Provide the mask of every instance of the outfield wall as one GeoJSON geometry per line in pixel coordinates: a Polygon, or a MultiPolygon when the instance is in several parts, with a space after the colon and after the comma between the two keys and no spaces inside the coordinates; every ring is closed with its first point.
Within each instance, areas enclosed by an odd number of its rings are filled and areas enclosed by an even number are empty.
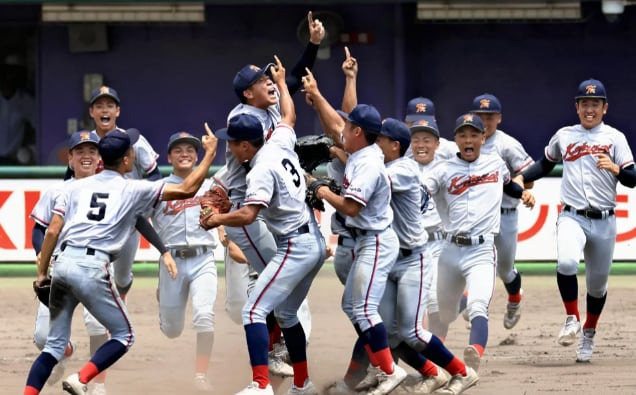
{"type": "MultiPolygon", "coordinates": [[[[59,181],[48,179],[1,179],[0,187],[0,262],[33,262],[34,256],[31,240],[31,231],[34,222],[28,218],[32,209],[44,191],[59,181]]],[[[519,244],[517,254],[517,261],[552,261],[556,259],[555,225],[560,206],[559,199],[560,177],[542,179],[536,183],[533,190],[538,204],[532,211],[524,207],[519,207],[519,244]]],[[[619,186],[617,200],[617,240],[614,259],[621,261],[636,261],[636,230],[634,218],[636,214],[636,191],[619,186]]],[[[337,239],[330,234],[330,217],[333,210],[330,206],[326,212],[319,215],[323,234],[335,250],[337,239]]],[[[159,253],[143,239],[135,260],[150,261],[157,259],[159,253]]],[[[218,248],[216,257],[220,260],[223,255],[222,248],[218,248]]]]}

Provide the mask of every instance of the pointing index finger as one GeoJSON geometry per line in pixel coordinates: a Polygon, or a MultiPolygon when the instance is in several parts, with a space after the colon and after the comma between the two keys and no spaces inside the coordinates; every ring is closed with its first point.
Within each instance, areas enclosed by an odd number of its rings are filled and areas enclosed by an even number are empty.
{"type": "Polygon", "coordinates": [[[308,14],[308,23],[310,27],[313,25],[313,16],[312,11],[309,11],[308,14]]]}
{"type": "Polygon", "coordinates": [[[344,48],[345,52],[345,56],[346,60],[350,60],[351,57],[349,48],[346,45],[344,48]]]}
{"type": "Polygon", "coordinates": [[[214,135],[210,128],[209,127],[207,122],[205,122],[204,125],[206,131],[209,137],[210,135],[210,137],[214,136],[214,135]]]}

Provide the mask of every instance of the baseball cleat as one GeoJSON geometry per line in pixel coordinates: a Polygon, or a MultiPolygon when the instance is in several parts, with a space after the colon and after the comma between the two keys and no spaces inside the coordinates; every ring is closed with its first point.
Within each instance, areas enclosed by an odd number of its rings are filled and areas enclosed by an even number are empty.
{"type": "Polygon", "coordinates": [[[324,393],[327,395],[357,395],[357,392],[352,388],[343,380],[339,380],[326,387],[324,393]]]}
{"type": "Polygon", "coordinates": [[[565,346],[569,346],[573,344],[576,340],[577,336],[581,330],[581,326],[575,315],[567,315],[565,323],[559,334],[557,341],[559,345],[565,346]]]}
{"type": "Polygon", "coordinates": [[[197,373],[194,377],[193,384],[196,391],[201,392],[207,392],[212,390],[212,387],[206,375],[202,373],[197,373]]]}
{"type": "Polygon", "coordinates": [[[474,370],[469,367],[466,367],[466,375],[464,376],[460,374],[455,375],[451,378],[446,387],[438,392],[439,393],[453,395],[457,395],[462,393],[468,389],[473,386],[478,382],[479,378],[477,374],[474,370]]]}
{"type": "Polygon", "coordinates": [[[93,395],[107,395],[107,393],[106,388],[104,383],[95,383],[92,390],[90,394],[93,395]]]}
{"type": "Polygon", "coordinates": [[[425,377],[420,375],[414,383],[410,383],[406,384],[406,380],[402,383],[401,388],[404,389],[404,393],[413,394],[428,394],[432,393],[441,388],[445,387],[451,378],[448,372],[438,367],[438,374],[435,376],[429,376],[425,377]]]}
{"type": "Polygon", "coordinates": [[[595,330],[594,328],[585,328],[582,332],[579,341],[577,352],[577,362],[590,362],[593,353],[595,330]]]}
{"type": "Polygon", "coordinates": [[[467,366],[472,368],[476,373],[479,369],[481,357],[477,349],[472,345],[468,345],[464,350],[463,359],[464,357],[464,362],[467,366]]]}
{"type": "Polygon", "coordinates": [[[293,377],[294,374],[292,366],[285,362],[279,357],[275,355],[273,351],[269,353],[268,366],[269,373],[275,376],[286,377],[293,377]]]}
{"type": "Polygon", "coordinates": [[[271,385],[269,384],[264,388],[260,388],[258,382],[251,382],[246,388],[235,394],[236,395],[275,395],[271,385]]]}
{"type": "Polygon", "coordinates": [[[78,373],[75,373],[65,379],[62,383],[63,390],[73,395],[84,395],[88,394],[88,389],[87,384],[80,382],[78,373]]]}
{"type": "Polygon", "coordinates": [[[508,302],[506,307],[506,311],[504,315],[503,325],[507,329],[511,329],[517,324],[520,319],[521,315],[521,302],[517,303],[512,303],[508,302]]]}
{"type": "Polygon", "coordinates": [[[292,383],[292,385],[288,391],[287,391],[286,395],[319,395],[319,393],[309,378],[307,378],[304,383],[303,387],[298,387],[292,383]]]}
{"type": "Polygon", "coordinates": [[[378,381],[378,375],[383,372],[380,368],[372,365],[367,366],[367,374],[355,387],[355,391],[364,391],[368,389],[377,385],[378,381]]]}
{"type": "Polygon", "coordinates": [[[388,394],[391,392],[403,382],[407,376],[407,372],[401,367],[394,363],[393,366],[393,373],[389,374],[385,372],[381,371],[377,376],[378,383],[376,387],[371,389],[366,393],[369,395],[383,395],[388,394]]]}

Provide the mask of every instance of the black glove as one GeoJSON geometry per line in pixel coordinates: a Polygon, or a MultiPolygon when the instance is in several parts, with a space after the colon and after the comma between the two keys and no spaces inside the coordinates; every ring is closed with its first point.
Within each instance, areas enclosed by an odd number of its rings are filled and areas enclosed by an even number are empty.
{"type": "Polygon", "coordinates": [[[327,177],[323,177],[315,178],[311,176],[306,176],[307,187],[306,190],[306,197],[305,201],[313,208],[321,211],[325,211],[324,202],[318,198],[316,193],[318,188],[325,186],[329,188],[332,192],[336,194],[340,194],[341,188],[334,179],[327,177]]]}
{"type": "Polygon", "coordinates": [[[322,135],[310,135],[298,138],[295,147],[295,151],[299,158],[300,165],[306,172],[310,173],[321,164],[329,162],[331,159],[329,148],[334,145],[334,141],[329,137],[322,135]]]}
{"type": "Polygon", "coordinates": [[[49,300],[51,289],[51,278],[46,278],[39,284],[35,281],[33,281],[33,288],[35,292],[37,297],[40,301],[42,303],[48,307],[49,305],[49,300]]]}

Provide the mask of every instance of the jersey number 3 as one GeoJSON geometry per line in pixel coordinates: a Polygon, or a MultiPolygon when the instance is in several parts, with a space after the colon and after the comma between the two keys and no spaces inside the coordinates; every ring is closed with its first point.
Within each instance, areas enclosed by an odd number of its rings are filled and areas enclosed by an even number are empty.
{"type": "Polygon", "coordinates": [[[103,200],[108,199],[109,195],[108,193],[93,193],[91,197],[90,210],[87,214],[87,219],[95,221],[100,221],[105,217],[106,204],[103,200]]]}
{"type": "Polygon", "coordinates": [[[289,159],[285,158],[281,162],[283,166],[294,178],[293,177],[293,182],[296,187],[299,187],[301,183],[300,180],[300,175],[293,164],[289,159]]]}

